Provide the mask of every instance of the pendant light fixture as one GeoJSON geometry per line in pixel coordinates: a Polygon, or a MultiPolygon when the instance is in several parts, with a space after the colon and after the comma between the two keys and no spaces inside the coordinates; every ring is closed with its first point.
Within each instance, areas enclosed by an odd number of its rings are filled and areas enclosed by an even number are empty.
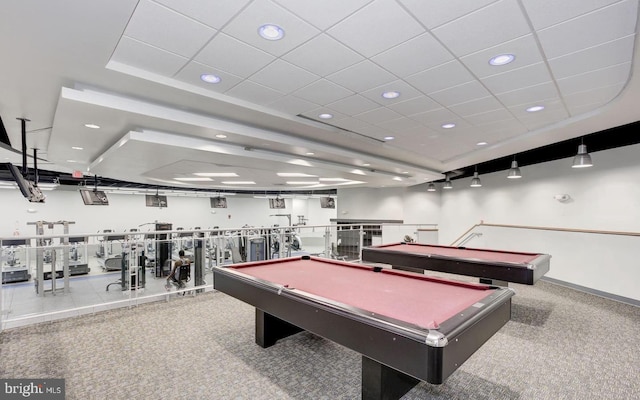
{"type": "Polygon", "coordinates": [[[446,174],[446,178],[443,187],[443,189],[452,189],[453,187],[452,183],[451,182],[448,174],[446,174]]]}
{"type": "Polygon", "coordinates": [[[430,192],[435,192],[436,190],[435,184],[433,182],[429,182],[427,187],[427,191],[430,192]]]}
{"type": "Polygon", "coordinates": [[[587,151],[587,147],[583,142],[583,137],[581,143],[578,147],[578,153],[574,157],[573,161],[572,168],[582,168],[591,167],[593,164],[590,156],[587,151]]]}
{"type": "Polygon", "coordinates": [[[470,187],[480,187],[482,186],[477,170],[477,166],[475,166],[475,169],[473,177],[471,181],[470,187]]]}
{"type": "Polygon", "coordinates": [[[512,179],[518,179],[522,177],[522,175],[520,169],[514,155],[514,158],[511,164],[511,167],[508,172],[507,178],[512,179]]]}

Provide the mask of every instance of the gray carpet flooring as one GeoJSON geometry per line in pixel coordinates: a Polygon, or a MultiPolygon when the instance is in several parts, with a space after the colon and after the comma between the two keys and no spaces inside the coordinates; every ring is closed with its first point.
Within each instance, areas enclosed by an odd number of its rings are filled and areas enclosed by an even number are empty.
{"type": "MultiPolygon", "coordinates": [[[[3,331],[0,335],[0,378],[66,378],[66,399],[360,399],[360,356],[352,351],[306,332],[281,340],[273,347],[263,349],[254,344],[254,308],[222,293],[210,292],[194,297],[186,297],[70,319],[3,331]]],[[[513,300],[512,319],[442,385],[421,383],[402,398],[411,399],[640,399],[640,308],[605,299],[540,280],[535,286],[512,285],[517,293],[513,300]]]]}

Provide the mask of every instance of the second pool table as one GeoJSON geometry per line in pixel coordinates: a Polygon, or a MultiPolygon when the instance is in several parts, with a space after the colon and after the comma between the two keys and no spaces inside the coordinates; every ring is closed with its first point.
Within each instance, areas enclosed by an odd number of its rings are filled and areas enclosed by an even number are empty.
{"type": "Polygon", "coordinates": [[[549,271],[551,256],[547,254],[446,246],[426,244],[400,242],[362,248],[362,262],[368,262],[389,264],[396,268],[418,271],[429,270],[482,278],[481,283],[495,284],[503,286],[507,286],[509,282],[532,285],[549,271]]]}

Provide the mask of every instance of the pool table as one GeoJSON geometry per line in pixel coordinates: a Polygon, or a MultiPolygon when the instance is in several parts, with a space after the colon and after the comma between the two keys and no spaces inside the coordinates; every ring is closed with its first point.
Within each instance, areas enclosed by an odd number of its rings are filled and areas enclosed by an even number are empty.
{"type": "Polygon", "coordinates": [[[396,268],[417,271],[429,270],[469,276],[479,277],[482,283],[508,286],[509,282],[532,285],[549,271],[551,256],[547,254],[494,250],[401,242],[397,243],[380,245],[363,248],[362,253],[362,262],[368,262],[389,264],[396,268]]]}
{"type": "Polygon", "coordinates": [[[305,330],[340,344],[362,354],[362,399],[398,399],[420,381],[440,384],[503,326],[510,320],[512,289],[475,283],[468,283],[431,277],[415,273],[309,256],[304,256],[214,267],[214,288],[256,307],[255,341],[262,347],[272,346],[280,339],[305,330]]]}

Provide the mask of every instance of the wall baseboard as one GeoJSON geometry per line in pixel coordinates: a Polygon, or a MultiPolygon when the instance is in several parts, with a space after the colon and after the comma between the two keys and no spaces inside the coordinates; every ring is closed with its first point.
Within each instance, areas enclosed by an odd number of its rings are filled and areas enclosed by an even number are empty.
{"type": "Polygon", "coordinates": [[[546,277],[539,278],[540,279],[551,283],[566,287],[590,294],[627,304],[635,306],[640,308],[640,300],[633,299],[625,297],[590,288],[560,280],[552,278],[546,277]]]}

